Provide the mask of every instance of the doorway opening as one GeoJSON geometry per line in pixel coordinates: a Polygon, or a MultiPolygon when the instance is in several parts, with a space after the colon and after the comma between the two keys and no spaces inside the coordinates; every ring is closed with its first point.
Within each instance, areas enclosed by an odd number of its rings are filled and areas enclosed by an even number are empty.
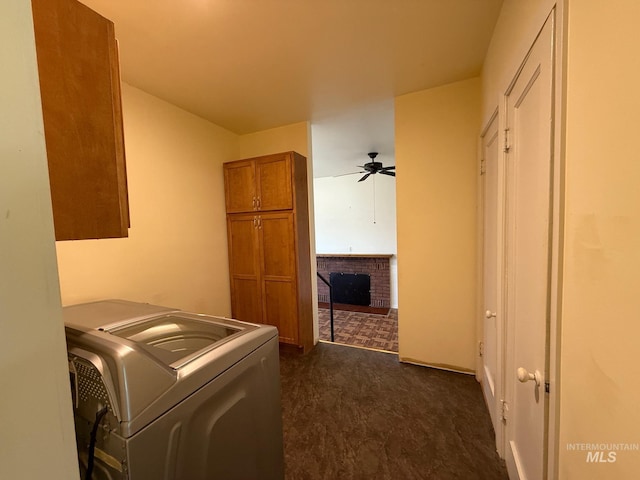
{"type": "MultiPolygon", "coordinates": [[[[358,182],[356,177],[341,176],[314,178],[314,199],[317,272],[332,286],[333,298],[334,341],[343,344],[394,352],[398,351],[397,272],[396,247],[395,182],[393,178],[372,179],[368,182],[358,182]],[[375,194],[377,210],[374,222],[372,198],[375,194]]],[[[318,299],[319,339],[325,341],[331,341],[329,288],[322,279],[317,278],[318,299]]]]}
{"type": "Polygon", "coordinates": [[[398,352],[398,342],[397,309],[391,307],[391,284],[390,265],[393,254],[317,254],[319,338],[324,341],[333,341],[343,344],[392,352],[398,352]]]}
{"type": "MultiPolygon", "coordinates": [[[[394,100],[390,98],[350,108],[335,115],[317,119],[311,125],[315,238],[318,271],[329,282],[332,273],[335,279],[346,280],[347,288],[356,287],[355,283],[370,277],[370,298],[357,301],[347,298],[334,299],[334,334],[336,342],[368,348],[376,348],[387,351],[397,351],[397,274],[395,148],[394,100]],[[329,256],[337,257],[334,264],[329,264],[329,256]]],[[[321,340],[330,340],[329,316],[329,292],[325,284],[318,278],[319,327],[321,340]]]]}

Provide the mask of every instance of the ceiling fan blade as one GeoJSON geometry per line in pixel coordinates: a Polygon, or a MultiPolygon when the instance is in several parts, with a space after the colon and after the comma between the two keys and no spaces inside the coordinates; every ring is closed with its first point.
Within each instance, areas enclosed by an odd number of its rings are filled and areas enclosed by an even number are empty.
{"type": "Polygon", "coordinates": [[[359,171],[361,172],[354,172],[343,174],[331,176],[334,178],[336,178],[338,177],[352,175],[366,173],[363,171],[359,171]]]}
{"type": "Polygon", "coordinates": [[[390,176],[396,176],[395,172],[383,170],[381,171],[378,172],[378,173],[390,176]]]}
{"type": "Polygon", "coordinates": [[[358,182],[361,182],[367,179],[370,175],[370,173],[368,173],[362,177],[358,182]]]}
{"type": "Polygon", "coordinates": [[[395,166],[387,166],[389,167],[384,167],[380,170],[383,171],[391,170],[395,169],[395,166]]]}

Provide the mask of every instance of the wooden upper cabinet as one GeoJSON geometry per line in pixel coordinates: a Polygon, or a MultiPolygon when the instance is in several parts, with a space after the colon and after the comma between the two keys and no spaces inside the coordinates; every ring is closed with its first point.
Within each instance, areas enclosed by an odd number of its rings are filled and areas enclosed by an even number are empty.
{"type": "Polygon", "coordinates": [[[228,213],[235,213],[250,212],[256,209],[256,199],[255,162],[251,161],[238,161],[224,164],[224,172],[226,209],[228,213]]]}
{"type": "Polygon", "coordinates": [[[287,210],[293,208],[292,181],[292,158],[293,152],[270,155],[252,159],[225,163],[224,169],[226,204],[227,213],[239,213],[257,211],[287,210]]]}
{"type": "Polygon", "coordinates": [[[292,180],[291,157],[290,153],[283,154],[271,155],[256,160],[256,169],[257,191],[259,196],[258,203],[258,210],[264,211],[285,210],[293,208],[292,191],[292,180]]]}
{"type": "Polygon", "coordinates": [[[118,54],[113,23],[75,0],[32,0],[32,5],[40,85],[56,240],[120,237],[128,236],[129,219],[118,54]]]}

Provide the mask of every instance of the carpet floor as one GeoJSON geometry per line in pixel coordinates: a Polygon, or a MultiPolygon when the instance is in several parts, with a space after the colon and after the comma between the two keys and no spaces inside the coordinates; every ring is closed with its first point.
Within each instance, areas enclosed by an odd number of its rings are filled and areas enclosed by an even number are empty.
{"type": "Polygon", "coordinates": [[[286,480],[396,479],[400,480],[425,479],[499,480],[508,478],[505,467],[495,450],[493,429],[483,399],[480,387],[473,376],[399,363],[397,355],[320,342],[308,355],[289,352],[281,352],[281,372],[286,480]]]}
{"type": "MultiPolygon", "coordinates": [[[[370,348],[394,352],[398,352],[398,309],[390,309],[388,315],[380,315],[350,311],[334,310],[334,334],[335,342],[343,344],[370,348]]],[[[327,341],[331,341],[330,328],[330,314],[328,309],[318,308],[319,320],[319,339],[327,341]]]]}

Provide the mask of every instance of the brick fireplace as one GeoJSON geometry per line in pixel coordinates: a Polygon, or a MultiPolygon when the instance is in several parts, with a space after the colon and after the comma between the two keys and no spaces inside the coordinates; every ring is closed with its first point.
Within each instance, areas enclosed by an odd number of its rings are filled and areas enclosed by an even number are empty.
{"type": "MultiPolygon", "coordinates": [[[[359,311],[384,314],[388,313],[390,306],[391,289],[390,270],[390,260],[393,255],[387,254],[317,254],[317,272],[329,281],[331,273],[336,273],[366,275],[370,275],[370,306],[364,306],[334,303],[334,308],[338,309],[359,311]]],[[[318,278],[318,303],[321,308],[327,308],[329,304],[329,289],[323,281],[318,278]]]]}

